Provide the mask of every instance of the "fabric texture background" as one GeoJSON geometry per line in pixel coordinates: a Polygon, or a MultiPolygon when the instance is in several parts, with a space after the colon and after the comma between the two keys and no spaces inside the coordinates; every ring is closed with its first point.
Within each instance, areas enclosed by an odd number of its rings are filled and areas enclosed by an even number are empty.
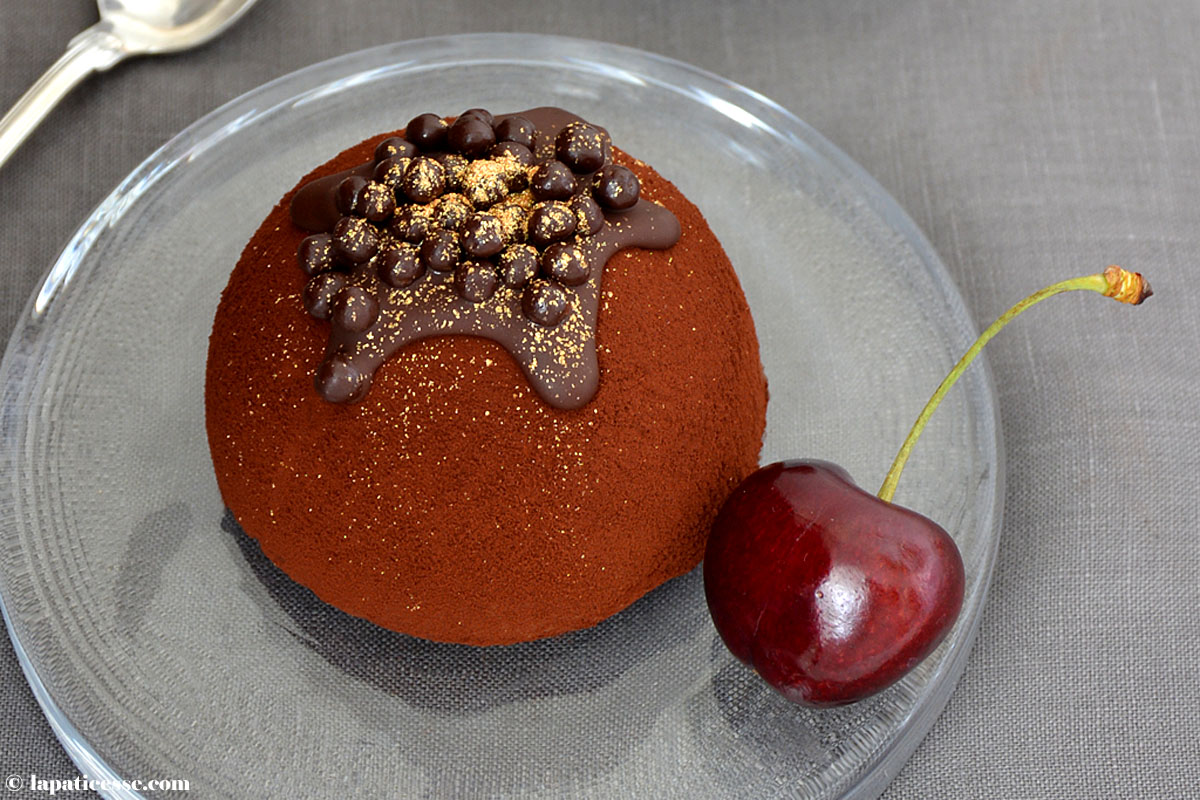
{"type": "MultiPolygon", "coordinates": [[[[907,210],[939,251],[981,328],[1019,297],[1050,282],[1117,263],[1149,275],[1157,296],[1135,313],[1085,298],[1064,298],[1028,315],[990,346],[1007,458],[1005,528],[991,595],[967,670],[940,720],[883,796],[887,798],[980,798],[1191,797],[1200,791],[1200,701],[1195,664],[1200,660],[1200,546],[1197,539],[1200,438],[1197,285],[1190,283],[1200,251],[1195,199],[1200,190],[1200,9],[1191,0],[1014,0],[1003,4],[943,0],[756,2],[476,2],[264,0],[233,30],[199,51],[127,62],[77,88],[0,172],[0,330],[7,339],[31,293],[74,228],[123,177],[164,141],[203,114],[256,85],[313,62],[376,44],[430,35],[494,30],[554,33],[622,43],[690,62],[764,93],[803,118],[864,166],[907,210]]],[[[85,0],[0,4],[0,109],[9,107],[96,14],[85,0]]],[[[0,773],[60,777],[76,775],[27,688],[8,641],[0,645],[0,773]]]]}

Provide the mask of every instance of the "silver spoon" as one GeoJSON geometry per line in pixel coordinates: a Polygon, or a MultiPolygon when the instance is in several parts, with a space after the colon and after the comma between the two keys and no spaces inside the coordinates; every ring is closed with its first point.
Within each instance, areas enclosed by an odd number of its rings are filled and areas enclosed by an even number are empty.
{"type": "Polygon", "coordinates": [[[101,21],[71,39],[66,51],[17,102],[0,121],[0,167],[68,92],[92,72],[106,70],[129,56],[168,53],[197,46],[215,37],[235,22],[256,0],[97,0],[101,21]]]}

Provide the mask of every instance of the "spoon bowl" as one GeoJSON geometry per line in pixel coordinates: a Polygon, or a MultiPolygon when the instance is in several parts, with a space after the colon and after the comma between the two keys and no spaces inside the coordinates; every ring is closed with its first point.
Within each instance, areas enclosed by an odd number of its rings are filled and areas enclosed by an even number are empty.
{"type": "Polygon", "coordinates": [[[129,54],[158,54],[178,51],[203,44],[223,32],[246,12],[257,0],[97,0],[102,25],[107,25],[112,33],[121,39],[129,54]]]}

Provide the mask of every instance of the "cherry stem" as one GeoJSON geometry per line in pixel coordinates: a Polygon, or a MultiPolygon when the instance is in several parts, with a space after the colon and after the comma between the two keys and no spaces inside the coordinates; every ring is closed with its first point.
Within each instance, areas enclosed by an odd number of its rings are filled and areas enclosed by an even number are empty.
{"type": "Polygon", "coordinates": [[[1125,303],[1137,305],[1152,294],[1150,287],[1140,273],[1130,272],[1116,266],[1110,266],[1102,273],[1065,280],[1042,289],[1021,300],[1005,312],[980,335],[940,384],[921,412],[900,449],[887,474],[878,495],[883,501],[891,502],[902,471],[914,446],[930,417],[947,393],[987,343],[1006,325],[1025,310],[1045,299],[1064,292],[1083,290],[1096,292],[1125,303]]]}

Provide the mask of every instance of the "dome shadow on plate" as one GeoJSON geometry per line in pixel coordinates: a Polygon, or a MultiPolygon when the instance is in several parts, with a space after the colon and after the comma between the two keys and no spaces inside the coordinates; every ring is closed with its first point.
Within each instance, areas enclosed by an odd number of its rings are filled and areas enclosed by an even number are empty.
{"type": "Polygon", "coordinates": [[[165,574],[160,567],[177,553],[194,530],[193,514],[186,503],[173,502],[141,519],[133,528],[121,559],[114,591],[115,621],[117,629],[128,635],[141,631],[154,598],[163,587],[165,574]]]}
{"type": "MultiPolygon", "coordinates": [[[[818,786],[827,776],[820,775],[832,764],[845,761],[864,746],[856,735],[871,726],[874,720],[901,716],[906,704],[904,695],[910,691],[905,681],[875,696],[849,705],[822,709],[807,708],[788,701],[730,653],[718,636],[714,634],[711,647],[712,678],[709,693],[694,695],[689,704],[687,718],[697,737],[713,743],[718,749],[716,756],[763,775],[774,775],[777,781],[789,783],[811,781],[818,786]],[[713,727],[724,726],[730,735],[714,735],[713,727]]],[[[744,790],[737,769],[718,774],[718,781],[725,781],[730,791],[744,790]]]]}
{"type": "Polygon", "coordinates": [[[706,622],[705,614],[662,614],[662,609],[689,602],[700,576],[696,571],[667,582],[622,611],[591,628],[524,643],[487,647],[435,642],[392,631],[346,613],[318,599],[309,589],[295,582],[263,555],[256,541],[245,533],[230,511],[226,510],[220,524],[241,552],[256,579],[297,627],[290,635],[346,675],[361,680],[418,708],[460,716],[479,714],[504,704],[593,691],[613,682],[631,668],[692,638],[706,622]],[[628,657],[613,657],[614,646],[628,657]]]}

